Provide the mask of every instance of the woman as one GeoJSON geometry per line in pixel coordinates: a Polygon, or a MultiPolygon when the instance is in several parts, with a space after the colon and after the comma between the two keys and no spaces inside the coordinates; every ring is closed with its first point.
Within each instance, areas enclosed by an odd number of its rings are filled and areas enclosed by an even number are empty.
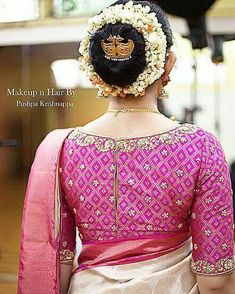
{"type": "Polygon", "coordinates": [[[165,95],[164,87],[170,80],[169,75],[175,63],[174,53],[170,51],[172,44],[172,33],[166,17],[159,7],[146,1],[123,1],[115,3],[90,20],[88,32],[80,47],[82,69],[86,71],[93,84],[99,86],[99,96],[108,97],[109,105],[105,114],[82,127],[64,130],[57,130],[49,134],[38,149],[29,179],[24,209],[19,279],[19,293],[66,293],[75,294],[150,293],[171,294],[202,293],[232,293],[234,286],[234,254],[232,198],[229,171],[221,145],[212,134],[194,125],[175,122],[160,114],[157,108],[157,98],[165,95]],[[76,230],[83,249],[76,252],[76,230]]]}

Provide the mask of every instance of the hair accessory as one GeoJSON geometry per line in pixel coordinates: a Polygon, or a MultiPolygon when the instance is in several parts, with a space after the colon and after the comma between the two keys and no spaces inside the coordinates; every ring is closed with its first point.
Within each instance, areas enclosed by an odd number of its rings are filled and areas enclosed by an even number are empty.
{"type": "Polygon", "coordinates": [[[134,42],[130,39],[129,38],[127,43],[122,42],[125,40],[120,35],[116,36],[114,36],[110,35],[108,39],[103,39],[101,42],[101,46],[105,54],[105,58],[115,61],[122,61],[129,60],[133,51],[135,46],[134,42]]]}
{"type": "MultiPolygon", "coordinates": [[[[125,4],[119,4],[105,8],[101,13],[89,19],[88,24],[88,34],[82,39],[79,50],[81,57],[79,58],[80,64],[80,69],[85,71],[93,85],[95,85],[99,87],[98,97],[119,96],[124,97],[128,94],[132,94],[137,97],[145,95],[145,89],[155,81],[161,77],[164,72],[164,68],[167,51],[166,49],[167,45],[166,37],[162,29],[162,25],[157,21],[156,13],[152,12],[149,6],[144,6],[140,4],[136,4],[132,1],[129,1],[125,4]],[[139,75],[135,82],[130,85],[124,87],[120,87],[115,85],[110,85],[104,82],[95,70],[89,55],[90,43],[91,37],[94,34],[105,25],[109,23],[114,24],[118,22],[131,25],[139,32],[142,33],[145,42],[146,62],[147,64],[144,71],[139,75]]],[[[116,42],[114,47],[114,40],[109,43],[113,45],[103,44],[105,53],[107,57],[113,58],[114,53],[117,53],[115,59],[119,60],[117,56],[124,55],[131,54],[134,49],[130,39],[127,43],[122,43],[122,40],[116,42]]]]}

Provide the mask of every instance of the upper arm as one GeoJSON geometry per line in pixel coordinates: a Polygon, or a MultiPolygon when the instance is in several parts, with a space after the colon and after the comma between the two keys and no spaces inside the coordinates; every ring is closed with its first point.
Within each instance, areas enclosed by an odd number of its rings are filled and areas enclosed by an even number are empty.
{"type": "MultiPolygon", "coordinates": [[[[235,266],[234,255],[234,251],[233,212],[231,182],[229,168],[222,148],[218,140],[212,134],[207,134],[203,145],[201,166],[196,186],[190,223],[192,234],[193,249],[191,266],[193,271],[198,275],[207,275],[198,278],[199,282],[204,281],[215,281],[214,275],[219,275],[228,273],[234,270],[235,266]]],[[[217,281],[224,281],[230,277],[220,277],[217,281]]]]}

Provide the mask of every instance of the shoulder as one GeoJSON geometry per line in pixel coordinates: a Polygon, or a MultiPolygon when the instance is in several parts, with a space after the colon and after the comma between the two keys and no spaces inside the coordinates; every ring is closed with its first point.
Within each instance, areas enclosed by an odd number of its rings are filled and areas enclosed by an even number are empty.
{"type": "Polygon", "coordinates": [[[215,134],[198,126],[194,126],[196,130],[196,138],[199,139],[194,142],[199,145],[201,150],[201,162],[206,164],[215,165],[215,164],[219,166],[223,163],[227,162],[224,150],[220,141],[215,134]]]}
{"type": "Polygon", "coordinates": [[[54,146],[61,145],[66,138],[74,129],[75,128],[67,128],[65,129],[56,129],[51,131],[44,137],[39,146],[40,147],[44,147],[45,145],[54,146]]]}
{"type": "Polygon", "coordinates": [[[209,131],[197,125],[189,123],[184,123],[186,124],[182,124],[183,128],[184,130],[184,128],[189,130],[189,134],[191,130],[191,132],[196,138],[201,139],[201,140],[205,145],[209,143],[214,144],[220,144],[220,142],[216,135],[209,131]]]}
{"type": "Polygon", "coordinates": [[[56,154],[58,154],[67,136],[72,132],[74,128],[69,128],[65,129],[56,129],[52,131],[49,132],[43,139],[39,145],[36,152],[35,158],[39,158],[47,156],[52,157],[52,156],[56,156],[56,154]]]}

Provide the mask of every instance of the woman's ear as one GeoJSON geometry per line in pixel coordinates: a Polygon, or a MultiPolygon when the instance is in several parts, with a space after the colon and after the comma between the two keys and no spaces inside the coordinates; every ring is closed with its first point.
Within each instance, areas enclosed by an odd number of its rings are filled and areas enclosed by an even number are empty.
{"type": "Polygon", "coordinates": [[[175,64],[177,59],[175,53],[171,51],[168,54],[165,65],[164,70],[165,70],[161,78],[162,82],[166,82],[169,81],[169,76],[175,64]]]}

